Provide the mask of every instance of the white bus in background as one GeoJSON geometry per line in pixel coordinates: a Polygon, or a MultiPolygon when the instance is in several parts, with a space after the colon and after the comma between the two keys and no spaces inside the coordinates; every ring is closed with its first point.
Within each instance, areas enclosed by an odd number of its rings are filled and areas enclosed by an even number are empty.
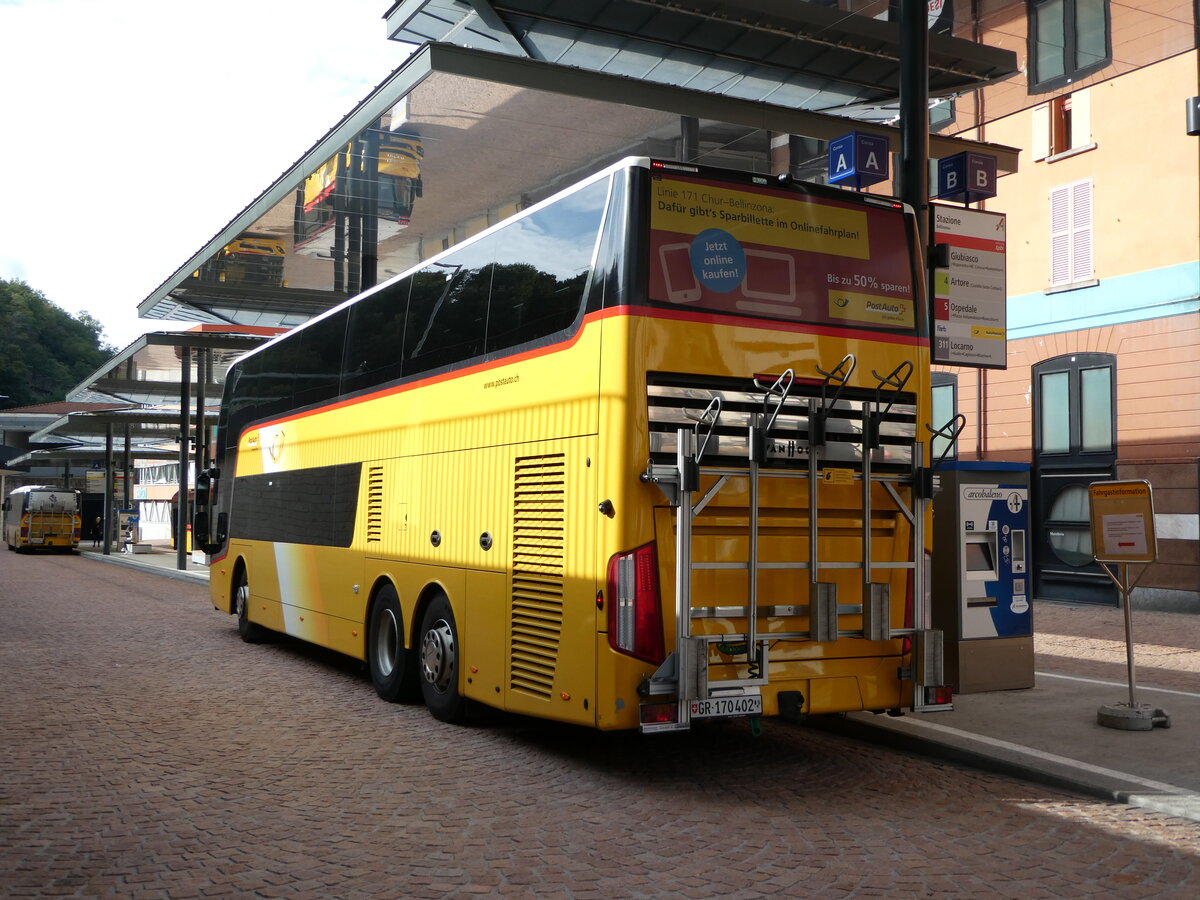
{"type": "Polygon", "coordinates": [[[4,538],[9,550],[39,548],[77,549],[81,534],[81,496],[80,491],[35,485],[17,488],[2,502],[4,538]]]}

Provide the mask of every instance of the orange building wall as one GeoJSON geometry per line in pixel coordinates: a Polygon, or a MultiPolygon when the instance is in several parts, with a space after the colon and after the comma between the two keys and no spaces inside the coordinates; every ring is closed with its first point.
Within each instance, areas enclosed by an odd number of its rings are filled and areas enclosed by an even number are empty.
{"type": "MultiPolygon", "coordinates": [[[[1090,88],[1093,149],[1051,161],[1033,161],[1029,152],[1022,152],[1019,172],[999,179],[997,197],[985,205],[1008,216],[1009,253],[1008,294],[1015,296],[1046,290],[1049,276],[1049,193],[1052,188],[1089,177],[1093,179],[1094,251],[1096,277],[1114,277],[1200,259],[1200,142],[1184,130],[1184,100],[1196,93],[1197,53],[1188,53],[1090,88]]],[[[987,125],[987,140],[1027,148],[1032,144],[1033,113],[1031,108],[987,125]]]]}
{"type": "Polygon", "coordinates": [[[959,411],[967,416],[967,428],[959,442],[959,458],[1030,462],[1032,441],[1032,366],[1038,362],[1074,352],[1103,352],[1117,355],[1117,418],[1119,459],[1123,461],[1182,459],[1200,457],[1200,316],[1186,315],[1035,337],[1008,342],[1008,369],[987,371],[950,367],[934,367],[959,374],[959,411]],[[986,425],[980,456],[976,385],[985,380],[987,403],[982,412],[986,425]]]}
{"type": "MultiPolygon", "coordinates": [[[[1111,64],[1067,87],[1047,92],[1030,94],[1028,87],[1028,8],[1024,0],[982,0],[978,3],[979,24],[970,21],[970,6],[962,3],[957,13],[956,36],[1015,52],[1020,66],[1018,75],[959,100],[956,132],[1005,117],[1059,95],[1101,82],[1195,49],[1193,0],[1147,0],[1136,5],[1112,3],[1110,7],[1113,48],[1111,64]]],[[[1194,67],[1189,80],[1194,86],[1196,75],[1194,67]]]]}

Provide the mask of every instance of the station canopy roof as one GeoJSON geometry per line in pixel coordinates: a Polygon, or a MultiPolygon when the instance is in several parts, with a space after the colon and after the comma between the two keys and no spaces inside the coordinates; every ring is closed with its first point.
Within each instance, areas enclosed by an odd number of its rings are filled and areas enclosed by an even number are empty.
{"type": "Polygon", "coordinates": [[[12,461],[15,465],[105,459],[107,436],[112,433],[114,454],[123,452],[128,438],[132,457],[145,460],[178,458],[181,432],[185,355],[187,349],[188,439],[195,438],[198,401],[202,401],[203,425],[213,426],[226,373],[239,356],[278,333],[279,329],[200,326],[181,332],[151,332],[141,336],[68,392],[67,402],[89,407],[67,411],[47,422],[28,439],[35,449],[12,461]]]}
{"type": "MultiPolygon", "coordinates": [[[[57,447],[32,450],[12,460],[10,464],[39,466],[54,463],[65,463],[84,464],[101,461],[106,458],[106,444],[74,444],[57,447]]],[[[137,446],[130,455],[140,460],[174,461],[178,458],[178,451],[170,448],[137,446]]],[[[114,446],[114,457],[123,452],[123,446],[114,446]]],[[[29,474],[19,470],[12,470],[9,474],[29,474]]]]}
{"type": "MultiPolygon", "coordinates": [[[[178,452],[181,418],[178,410],[129,408],[125,410],[88,413],[75,413],[62,417],[31,436],[30,443],[63,441],[73,444],[87,444],[105,440],[110,428],[115,441],[123,442],[126,435],[141,448],[154,447],[178,452]]],[[[206,424],[215,424],[217,418],[215,410],[207,409],[205,413],[206,424]]],[[[193,413],[189,418],[189,435],[194,430],[195,422],[193,413]]]]}
{"type": "MultiPolygon", "coordinates": [[[[901,133],[893,126],[813,110],[819,108],[893,100],[898,39],[895,25],[807,3],[755,2],[735,6],[763,10],[756,26],[732,20],[733,4],[693,2],[695,26],[689,33],[677,14],[685,4],[651,2],[503,4],[445,2],[396,4],[387,17],[395,36],[417,41],[440,8],[460,17],[429,34],[455,40],[513,6],[539,6],[561,12],[559,19],[540,19],[520,33],[545,60],[519,54],[511,33],[522,23],[510,18],[506,39],[492,40],[503,52],[439,43],[426,43],[264,192],[137,307],[140,317],[291,328],[624,156],[645,155],[766,173],[777,172],[780,137],[793,135],[790,169],[797,178],[823,179],[827,143],[852,130],[886,136],[898,153],[901,133]],[[571,22],[597,13],[600,6],[654,13],[642,40],[571,22]],[[833,85],[863,82],[853,92],[833,85]],[[550,54],[551,37],[565,50],[550,54]],[[661,32],[677,32],[674,47],[661,32]],[[604,45],[609,59],[593,56],[604,45]]],[[[966,89],[1012,73],[1013,54],[936,34],[930,47],[948,45],[945,64],[930,79],[942,89],[966,89]]],[[[997,156],[999,173],[1016,171],[1017,152],[1014,148],[930,135],[931,157],[972,150],[997,156]]],[[[104,395],[125,396],[121,391],[100,387],[104,395]]]]}
{"type": "MultiPolygon", "coordinates": [[[[804,110],[836,112],[858,119],[884,121],[895,117],[900,75],[901,40],[897,23],[888,21],[889,0],[853,1],[854,13],[841,8],[837,0],[507,0],[399,0],[386,14],[389,38],[410,43],[445,42],[528,57],[567,66],[804,110]]],[[[949,2],[930,14],[929,91],[933,98],[972,89],[1009,77],[1017,70],[1012,52],[944,34],[953,23],[949,2]]]]}
{"type": "MultiPolygon", "coordinates": [[[[174,414],[178,422],[183,379],[184,350],[206,350],[204,389],[205,406],[215,406],[219,403],[225,372],[239,356],[278,333],[278,329],[252,329],[230,330],[226,327],[216,330],[202,326],[198,329],[179,332],[152,332],[144,334],[69,391],[66,398],[71,401],[126,404],[132,407],[155,407],[154,411],[143,409],[134,414],[124,409],[118,412],[151,422],[164,415],[174,414]]],[[[45,434],[71,438],[74,433],[65,423],[97,421],[97,413],[77,412],[60,419],[63,427],[44,430],[45,434]]],[[[189,404],[194,403],[200,383],[199,354],[189,353],[189,404]]]]}

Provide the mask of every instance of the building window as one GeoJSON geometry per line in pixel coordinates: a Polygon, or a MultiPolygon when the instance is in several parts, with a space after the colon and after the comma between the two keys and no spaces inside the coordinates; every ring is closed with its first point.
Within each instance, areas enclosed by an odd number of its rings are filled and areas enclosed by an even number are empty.
{"type": "Polygon", "coordinates": [[[1086,452],[1112,452],[1114,440],[1114,419],[1113,406],[1114,394],[1111,365],[1101,367],[1085,368],[1080,371],[1080,383],[1081,449],[1086,452]]]}
{"type": "Polygon", "coordinates": [[[1104,353],[1079,352],[1040,362],[1034,368],[1035,453],[1041,462],[1045,456],[1071,456],[1083,469],[1090,465],[1086,459],[1097,454],[1108,456],[1116,452],[1116,402],[1115,355],[1104,353]]]}
{"type": "Polygon", "coordinates": [[[1029,85],[1031,92],[1053,90],[1100,69],[1111,62],[1109,0],[1029,0],[1029,85]]]}
{"type": "Polygon", "coordinates": [[[951,97],[938,99],[931,101],[929,112],[929,127],[931,131],[941,131],[950,127],[955,123],[956,115],[956,106],[955,99],[951,97]]]}
{"type": "MultiPolygon", "coordinates": [[[[957,393],[958,379],[957,374],[938,371],[931,373],[931,397],[932,401],[931,420],[931,427],[939,431],[952,423],[958,411],[957,393]]],[[[939,435],[931,438],[931,457],[936,461],[944,455],[948,459],[957,459],[957,447],[945,436],[939,435]]]]}
{"type": "Polygon", "coordinates": [[[1093,264],[1092,193],[1092,179],[1086,179],[1052,189],[1050,193],[1050,289],[1057,289],[1087,286],[1095,283],[1093,264]]]}
{"type": "Polygon", "coordinates": [[[1064,454],[1070,451],[1070,432],[1071,424],[1069,400],[1070,372],[1053,372],[1042,375],[1040,379],[1041,399],[1041,426],[1040,435],[1041,441],[1040,452],[1048,454],[1064,454]]]}
{"type": "Polygon", "coordinates": [[[1096,146],[1092,139],[1090,89],[1084,89],[1068,95],[1060,96],[1033,109],[1033,132],[1031,145],[1034,160],[1053,159],[1061,155],[1078,153],[1096,146]]]}

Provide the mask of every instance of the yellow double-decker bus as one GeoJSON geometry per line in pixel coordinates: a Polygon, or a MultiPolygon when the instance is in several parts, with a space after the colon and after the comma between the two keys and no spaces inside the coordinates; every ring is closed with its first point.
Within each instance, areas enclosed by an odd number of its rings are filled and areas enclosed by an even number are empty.
{"type": "Polygon", "coordinates": [[[942,708],[940,633],[927,627],[929,353],[925,295],[913,214],[896,201],[758,175],[631,157],[532,207],[245,355],[229,371],[220,417],[214,468],[198,479],[195,535],[211,557],[211,598],[250,642],[279,631],[365,661],[377,693],[387,701],[420,696],[437,719],[458,721],[472,701],[514,712],[608,729],[680,730],[703,718],[942,708]]]}

